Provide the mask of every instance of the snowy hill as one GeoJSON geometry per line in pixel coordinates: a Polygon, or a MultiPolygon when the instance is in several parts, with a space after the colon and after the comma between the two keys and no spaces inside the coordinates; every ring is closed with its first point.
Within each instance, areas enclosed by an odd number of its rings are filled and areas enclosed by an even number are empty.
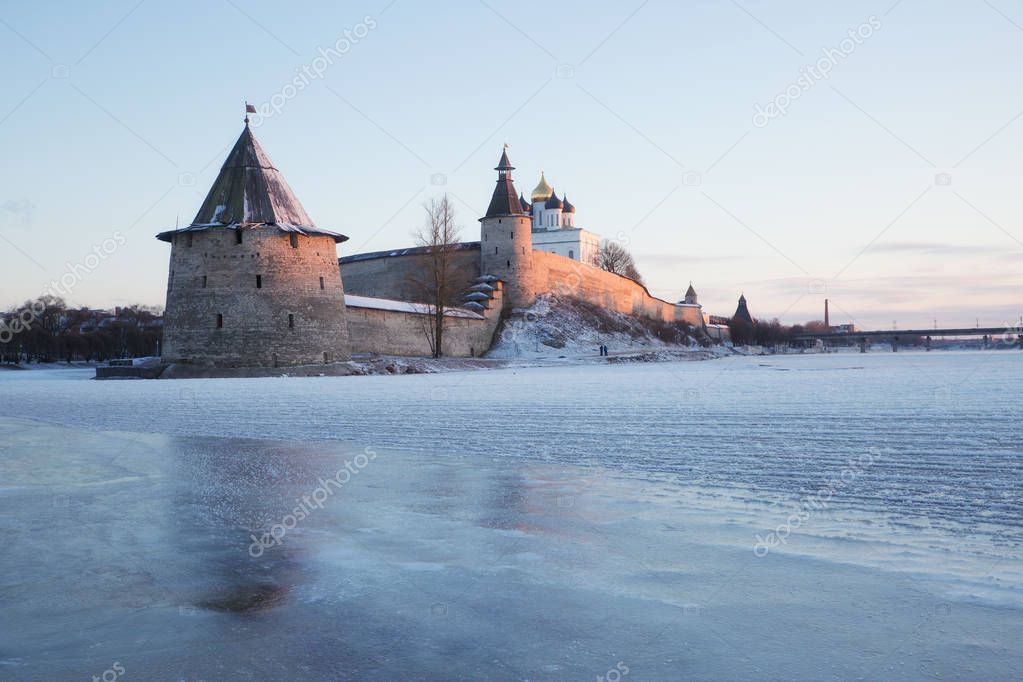
{"type": "Polygon", "coordinates": [[[712,348],[702,348],[696,337],[700,332],[691,328],[636,317],[612,311],[575,299],[545,293],[529,308],[515,309],[498,330],[492,347],[485,357],[509,359],[576,359],[591,356],[599,358],[599,345],[608,346],[610,361],[631,359],[640,360],[668,359],[682,354],[697,357],[719,354],[712,348]]]}

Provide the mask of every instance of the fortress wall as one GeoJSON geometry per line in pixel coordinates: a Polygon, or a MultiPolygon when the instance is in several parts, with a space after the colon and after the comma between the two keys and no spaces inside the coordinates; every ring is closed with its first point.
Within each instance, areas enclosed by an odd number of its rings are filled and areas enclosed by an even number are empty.
{"type": "MultiPolygon", "coordinates": [[[[414,254],[388,256],[383,254],[377,258],[365,258],[356,260],[342,259],[340,266],[346,292],[351,294],[408,301],[422,298],[410,278],[427,270],[424,261],[426,254],[414,254]]],[[[480,274],[480,253],[478,247],[464,249],[453,252],[453,260],[456,267],[466,273],[465,289],[469,287],[480,274]]]]}
{"type": "MultiPolygon", "coordinates": [[[[363,307],[347,306],[347,318],[353,352],[409,356],[430,356],[432,352],[424,323],[428,325],[433,323],[432,317],[423,314],[363,307]]],[[[492,306],[483,319],[458,317],[448,317],[444,331],[443,354],[450,357],[463,357],[480,356],[488,350],[501,315],[502,293],[499,287],[491,302],[492,306]]]]}
{"type": "Polygon", "coordinates": [[[671,303],[652,296],[644,286],[628,278],[556,254],[534,251],[533,258],[535,285],[538,291],[551,291],[562,295],[575,297],[603,307],[627,314],[669,322],[684,322],[699,328],[704,325],[700,306],[671,303]]]}
{"type": "MultiPolygon", "coordinates": [[[[684,322],[699,328],[704,325],[700,306],[676,304],[653,297],[644,286],[628,278],[607,272],[563,256],[533,250],[529,267],[518,272],[520,289],[539,292],[552,292],[581,299],[597,305],[624,313],[672,323],[684,322]]],[[[422,356],[430,355],[429,343],[418,314],[348,306],[347,313],[353,352],[422,356]]],[[[421,298],[410,283],[410,276],[423,271],[425,254],[398,252],[393,256],[386,252],[341,260],[341,270],[348,294],[407,301],[421,298]]],[[[502,307],[501,291],[485,321],[453,317],[446,332],[444,354],[451,356],[479,355],[489,349],[502,307]]],[[[469,274],[466,289],[480,273],[480,250],[478,246],[455,252],[456,262],[469,274]]]]}
{"type": "MultiPolygon", "coordinates": [[[[385,355],[416,356],[424,357],[432,355],[429,339],[422,324],[432,324],[432,317],[425,315],[386,310],[349,307],[347,313],[348,323],[353,352],[385,355]]],[[[489,348],[492,331],[490,320],[451,317],[447,320],[443,338],[444,356],[461,357],[479,356],[489,348]]]]}

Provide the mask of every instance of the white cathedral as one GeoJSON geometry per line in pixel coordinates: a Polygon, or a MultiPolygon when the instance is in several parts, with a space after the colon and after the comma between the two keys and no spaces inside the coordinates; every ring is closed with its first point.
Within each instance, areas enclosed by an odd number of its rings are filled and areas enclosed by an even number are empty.
{"type": "Polygon", "coordinates": [[[535,250],[553,253],[589,264],[595,264],[599,251],[600,236],[575,226],[575,207],[566,198],[560,199],[541,171],[540,181],[532,193],[530,203],[521,194],[519,199],[524,211],[532,216],[532,243],[535,250]]]}

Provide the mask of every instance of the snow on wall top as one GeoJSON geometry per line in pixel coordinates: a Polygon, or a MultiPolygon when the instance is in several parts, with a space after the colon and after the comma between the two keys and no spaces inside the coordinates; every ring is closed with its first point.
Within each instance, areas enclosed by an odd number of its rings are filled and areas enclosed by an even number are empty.
{"type": "MultiPolygon", "coordinates": [[[[417,314],[433,314],[434,306],[428,304],[346,294],[345,299],[346,306],[351,307],[376,309],[417,314]]],[[[463,308],[449,308],[444,311],[445,316],[473,319],[485,319],[482,315],[463,308]]]]}

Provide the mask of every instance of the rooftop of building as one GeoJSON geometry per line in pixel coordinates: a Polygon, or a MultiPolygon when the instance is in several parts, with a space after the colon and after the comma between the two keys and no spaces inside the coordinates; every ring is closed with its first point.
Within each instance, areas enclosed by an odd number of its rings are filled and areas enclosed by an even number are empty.
{"type": "Polygon", "coordinates": [[[511,173],[514,169],[507,155],[507,145],[505,145],[499,164],[495,169],[499,172],[496,186],[486,213],[485,218],[525,215],[518,193],[514,186],[511,173]]]}
{"type": "Polygon", "coordinates": [[[246,118],[245,127],[227,157],[195,218],[189,226],[159,233],[156,238],[170,242],[174,234],[207,230],[213,228],[243,229],[264,226],[273,226],[285,232],[330,236],[337,244],[349,238],[338,233],[318,228],[307,213],[284,178],[254,136],[246,118]]]}
{"type": "MultiPolygon", "coordinates": [[[[396,249],[363,253],[340,257],[338,262],[342,264],[376,259],[413,255],[418,255],[430,253],[433,247],[419,246],[400,249],[396,249]]],[[[474,241],[472,242],[461,242],[450,246],[450,248],[457,251],[472,250],[480,250],[480,241],[474,241]]]]}

